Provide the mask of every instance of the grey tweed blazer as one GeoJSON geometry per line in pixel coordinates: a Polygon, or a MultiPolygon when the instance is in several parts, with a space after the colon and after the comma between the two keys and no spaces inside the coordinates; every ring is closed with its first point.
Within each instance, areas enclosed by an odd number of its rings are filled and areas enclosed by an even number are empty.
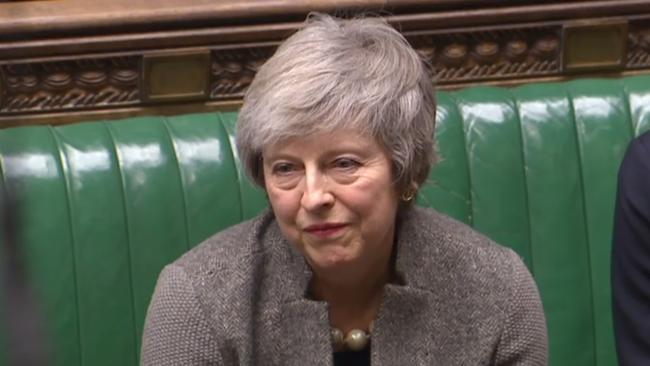
{"type": "MultiPolygon", "coordinates": [[[[311,272],[303,257],[284,239],[271,211],[259,217],[216,234],[164,269],[160,275],[148,312],[143,336],[141,365],[274,365],[278,366],[333,365],[327,303],[305,298],[311,272]]],[[[545,319],[537,288],[526,267],[514,252],[498,245],[463,224],[430,209],[412,208],[405,214],[398,230],[395,268],[401,283],[385,285],[383,300],[372,333],[371,362],[373,366],[458,365],[547,365],[547,340],[545,319]]]]}

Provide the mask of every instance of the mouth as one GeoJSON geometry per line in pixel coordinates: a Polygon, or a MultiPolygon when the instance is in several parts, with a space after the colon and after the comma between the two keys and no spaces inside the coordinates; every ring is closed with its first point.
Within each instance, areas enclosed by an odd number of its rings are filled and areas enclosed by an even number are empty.
{"type": "Polygon", "coordinates": [[[343,223],[327,223],[325,224],[320,224],[307,226],[304,231],[319,238],[324,239],[330,238],[334,237],[343,231],[348,225],[343,223]]]}

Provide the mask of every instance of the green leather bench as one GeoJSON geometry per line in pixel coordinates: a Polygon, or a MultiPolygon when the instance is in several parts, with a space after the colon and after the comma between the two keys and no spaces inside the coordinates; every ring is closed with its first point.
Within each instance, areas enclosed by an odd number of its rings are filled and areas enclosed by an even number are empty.
{"type": "MultiPolygon", "coordinates": [[[[212,234],[256,214],[267,206],[264,192],[252,187],[244,178],[233,146],[236,112],[198,114],[169,117],[143,117],[113,122],[99,121],[54,127],[24,127],[0,130],[0,185],[21,195],[22,239],[32,283],[46,319],[56,366],[136,365],[145,313],[160,268],[212,234]]],[[[423,188],[419,203],[438,209],[469,224],[504,245],[514,248],[524,259],[534,275],[541,291],[548,322],[551,366],[616,366],[610,303],[610,242],[617,170],[628,141],[650,127],[650,76],[528,85],[512,89],[482,87],[439,93],[437,136],[441,160],[431,176],[431,183],[423,188]]]]}

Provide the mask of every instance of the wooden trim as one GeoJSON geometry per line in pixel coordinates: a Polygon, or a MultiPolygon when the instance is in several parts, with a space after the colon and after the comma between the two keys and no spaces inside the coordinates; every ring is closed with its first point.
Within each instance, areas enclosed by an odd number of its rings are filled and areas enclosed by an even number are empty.
{"type": "MultiPolygon", "coordinates": [[[[91,120],[114,120],[139,116],[158,115],[165,115],[170,116],[191,113],[197,113],[217,111],[233,111],[241,107],[241,99],[193,103],[174,103],[146,106],[66,112],[56,112],[0,116],[0,128],[46,124],[55,125],[69,124],[91,120]]],[[[455,84],[448,84],[438,88],[442,91],[450,91],[472,86],[480,86],[515,87],[530,83],[551,82],[560,82],[570,80],[569,76],[550,76],[552,77],[529,78],[514,79],[505,81],[489,81],[472,84],[465,83],[455,84]]],[[[605,78],[617,78],[648,73],[644,71],[625,71],[627,72],[600,73],[591,75],[594,77],[605,78]]]]}
{"type": "Polygon", "coordinates": [[[524,82],[554,80],[615,73],[619,75],[650,72],[650,0],[553,1],[547,0],[392,0],[166,0],[155,2],[129,0],[71,1],[0,4],[0,126],[77,120],[81,116],[106,116],[147,113],[211,109],[239,102],[257,69],[286,37],[299,28],[309,9],[350,15],[361,9],[385,13],[388,21],[401,31],[418,52],[434,66],[435,73],[432,77],[441,89],[478,85],[516,85],[524,82]],[[622,45],[618,50],[620,57],[606,60],[576,58],[577,64],[564,65],[566,54],[576,53],[566,41],[566,28],[576,24],[589,24],[582,31],[588,38],[590,29],[601,31],[609,24],[619,24],[622,45]],[[179,60],[176,67],[190,75],[202,75],[184,90],[173,91],[173,82],[162,85],[164,93],[152,96],[148,88],[151,84],[146,61],[162,54],[179,60]],[[202,53],[200,60],[185,56],[202,53]]]}
{"type": "Polygon", "coordinates": [[[614,19],[610,21],[598,21],[582,20],[568,23],[564,25],[562,35],[563,48],[562,53],[562,71],[568,73],[595,70],[619,70],[624,68],[627,62],[628,30],[628,22],[624,19],[614,19]]]}
{"type": "Polygon", "coordinates": [[[26,4],[22,3],[7,3],[0,6],[0,37],[4,35],[17,35],[24,39],[29,38],[34,34],[53,33],[57,34],[81,32],[103,33],[114,34],[114,26],[118,25],[125,31],[137,30],[158,30],[172,26],[178,27],[185,26],[196,27],[224,25],[273,23],[279,19],[293,19],[300,22],[309,11],[334,12],[362,11],[397,14],[438,10],[461,9],[543,3],[549,1],[531,0],[217,0],[168,0],[146,1],[116,0],[68,0],[26,4]]]}

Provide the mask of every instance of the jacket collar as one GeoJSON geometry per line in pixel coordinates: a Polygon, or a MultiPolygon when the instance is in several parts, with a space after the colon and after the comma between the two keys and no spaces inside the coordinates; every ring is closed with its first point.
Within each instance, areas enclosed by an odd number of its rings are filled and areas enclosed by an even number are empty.
{"type": "Polygon", "coordinates": [[[280,341],[282,356],[281,364],[289,366],[307,365],[326,366],[332,365],[332,350],[330,341],[329,312],[328,304],[324,302],[311,300],[306,296],[313,273],[301,253],[284,238],[276,221],[272,220],[263,242],[270,244],[273,255],[273,267],[278,269],[277,277],[280,284],[276,289],[282,293],[277,296],[282,296],[280,323],[280,341]]]}
{"type": "MultiPolygon", "coordinates": [[[[419,288],[420,282],[428,282],[424,277],[430,277],[422,273],[423,265],[431,260],[421,255],[422,245],[436,245],[419,235],[421,219],[421,209],[414,207],[403,213],[399,220],[397,231],[397,239],[395,245],[395,272],[398,277],[399,285],[387,285],[391,287],[400,287],[406,290],[419,288]]],[[[270,222],[263,241],[267,242],[273,251],[276,265],[284,271],[281,278],[283,282],[285,302],[292,302],[306,298],[309,284],[313,276],[313,272],[300,252],[284,238],[278,225],[274,218],[273,213],[269,210],[265,216],[270,222]]]]}
{"type": "MultiPolygon", "coordinates": [[[[385,286],[382,303],[374,326],[372,340],[372,365],[391,365],[396,364],[415,365],[432,361],[427,347],[422,347],[422,340],[418,331],[418,324],[432,318],[439,309],[438,300],[433,293],[418,288],[422,258],[419,247],[423,245],[422,238],[418,239],[417,220],[417,209],[413,208],[406,212],[400,222],[397,235],[395,269],[401,284],[389,284],[385,286]]],[[[282,278],[285,283],[283,287],[285,298],[282,308],[281,332],[283,338],[285,359],[283,361],[285,365],[304,365],[306,360],[313,360],[307,364],[318,365],[332,365],[332,351],[330,337],[329,309],[327,303],[306,298],[309,283],[313,275],[303,256],[289,243],[283,237],[277,223],[274,222],[268,233],[272,245],[279,249],[279,260],[284,271],[282,278]]],[[[430,336],[426,341],[431,342],[430,336]]]]}
{"type": "Polygon", "coordinates": [[[422,246],[435,244],[423,238],[420,234],[422,230],[418,208],[414,207],[404,212],[398,223],[395,253],[395,272],[398,278],[399,284],[392,283],[385,285],[383,299],[374,326],[372,338],[372,365],[426,365],[437,364],[430,349],[431,337],[439,337],[435,334],[427,334],[425,338],[419,330],[421,325],[435,318],[440,311],[441,304],[434,293],[424,289],[422,284],[426,282],[424,271],[430,267],[425,264],[429,259],[422,255],[422,246]]]}

